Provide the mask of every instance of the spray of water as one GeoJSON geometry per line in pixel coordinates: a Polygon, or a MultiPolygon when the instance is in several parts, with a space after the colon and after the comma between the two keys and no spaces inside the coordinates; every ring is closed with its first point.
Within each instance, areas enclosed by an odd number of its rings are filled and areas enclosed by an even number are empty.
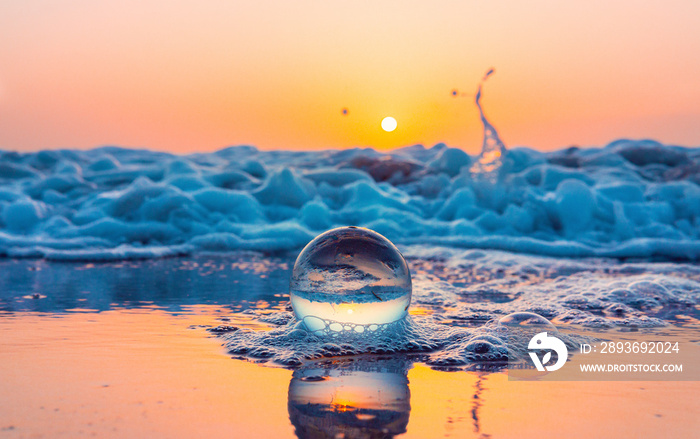
{"type": "Polygon", "coordinates": [[[503,163],[503,159],[506,149],[497,132],[493,126],[487,119],[482,108],[481,103],[482,87],[484,82],[496,71],[492,68],[486,72],[479,85],[475,101],[480,113],[480,116],[484,131],[482,151],[470,170],[474,176],[493,181],[497,179],[499,171],[503,163]]]}

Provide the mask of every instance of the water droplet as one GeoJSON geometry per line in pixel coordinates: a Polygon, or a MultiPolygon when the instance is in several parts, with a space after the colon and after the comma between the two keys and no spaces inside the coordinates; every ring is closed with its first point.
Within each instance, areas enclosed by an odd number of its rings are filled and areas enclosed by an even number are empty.
{"type": "Polygon", "coordinates": [[[369,229],[353,227],[344,227],[327,231],[313,240],[302,250],[295,263],[290,284],[290,296],[294,313],[310,331],[329,329],[333,331],[342,331],[344,326],[348,326],[359,332],[357,324],[365,326],[370,330],[376,330],[378,325],[399,321],[405,317],[410,303],[412,290],[410,273],[406,261],[395,246],[383,236],[369,229]]]}

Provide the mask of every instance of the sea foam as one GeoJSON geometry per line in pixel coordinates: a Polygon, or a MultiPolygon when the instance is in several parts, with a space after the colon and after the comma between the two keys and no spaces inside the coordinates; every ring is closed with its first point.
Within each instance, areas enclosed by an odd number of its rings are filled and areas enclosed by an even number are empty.
{"type": "MultiPolygon", "coordinates": [[[[413,293],[410,315],[392,324],[369,325],[363,332],[330,328],[333,322],[327,321],[328,331],[309,331],[294,315],[291,309],[250,309],[245,317],[258,323],[243,322],[235,331],[211,330],[224,338],[227,348],[232,355],[259,362],[295,367],[320,359],[346,356],[399,354],[434,367],[452,370],[500,369],[507,363],[527,359],[528,340],[538,332],[555,333],[573,353],[582,342],[591,343],[590,334],[617,333],[642,331],[657,334],[697,321],[700,298],[700,267],[692,263],[630,262],[596,258],[570,259],[525,255],[489,250],[466,250],[428,246],[408,246],[404,252],[413,273],[413,293]],[[260,325],[267,325],[268,329],[260,330],[260,325]]],[[[226,325],[237,324],[233,318],[226,325]]]]}
{"type": "Polygon", "coordinates": [[[688,260],[700,260],[700,149],[664,145],[650,140],[618,140],[602,148],[571,148],[546,154],[523,147],[506,150],[497,180],[477,179],[471,169],[479,159],[442,144],[428,148],[418,145],[383,153],[370,149],[335,150],[306,152],[260,151],[251,147],[232,147],[214,153],[183,156],[110,147],[84,151],[59,150],[30,153],[0,152],[0,254],[12,257],[44,257],[52,259],[109,259],[154,257],[210,251],[251,250],[270,252],[300,249],[321,231],[340,226],[355,225],[374,229],[398,245],[427,244],[467,248],[486,248],[555,256],[655,257],[688,260]]]}

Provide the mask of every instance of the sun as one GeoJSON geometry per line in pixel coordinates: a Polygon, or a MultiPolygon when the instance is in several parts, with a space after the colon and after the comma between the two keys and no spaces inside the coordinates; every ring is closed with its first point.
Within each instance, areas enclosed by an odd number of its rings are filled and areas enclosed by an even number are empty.
{"type": "Polygon", "coordinates": [[[381,121],[381,126],[385,131],[390,132],[394,131],[397,127],[397,120],[392,117],[386,117],[381,121]]]}

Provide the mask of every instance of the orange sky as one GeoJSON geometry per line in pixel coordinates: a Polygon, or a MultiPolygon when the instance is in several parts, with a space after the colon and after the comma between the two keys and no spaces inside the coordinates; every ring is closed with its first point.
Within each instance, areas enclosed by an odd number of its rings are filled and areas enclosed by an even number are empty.
{"type": "Polygon", "coordinates": [[[228,145],[252,144],[262,148],[316,149],[367,146],[386,148],[422,143],[429,146],[441,141],[474,153],[481,147],[481,128],[472,96],[487,68],[497,68],[484,89],[484,109],[508,146],[525,145],[544,150],[573,145],[602,145],[619,137],[649,138],[690,146],[700,146],[700,1],[485,2],[481,1],[297,1],[71,0],[10,0],[0,3],[0,148],[24,151],[58,147],[85,148],[108,144],[183,152],[215,150],[228,145]],[[399,126],[392,134],[381,131],[380,122],[384,116],[395,116],[399,126]],[[455,98],[449,93],[455,88],[469,96],[455,98]]]}

